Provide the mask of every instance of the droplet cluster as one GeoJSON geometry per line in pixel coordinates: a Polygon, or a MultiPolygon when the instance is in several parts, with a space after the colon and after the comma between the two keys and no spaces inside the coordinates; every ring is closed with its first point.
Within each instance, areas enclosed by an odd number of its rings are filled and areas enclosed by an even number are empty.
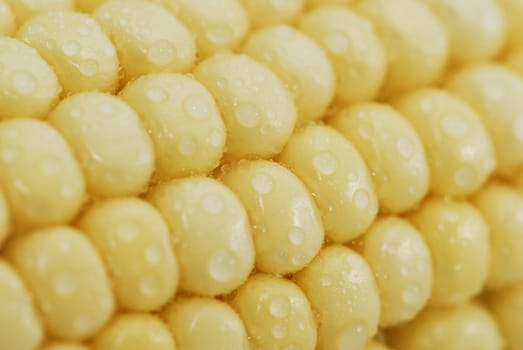
{"type": "Polygon", "coordinates": [[[0,0],[0,350],[441,350],[523,350],[523,0],[477,0],[472,8],[467,1],[431,0],[0,0]]]}

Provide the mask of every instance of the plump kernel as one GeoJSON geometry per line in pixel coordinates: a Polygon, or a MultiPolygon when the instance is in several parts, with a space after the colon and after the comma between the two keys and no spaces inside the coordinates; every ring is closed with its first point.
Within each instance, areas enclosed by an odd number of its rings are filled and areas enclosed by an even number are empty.
{"type": "Polygon", "coordinates": [[[316,120],[322,117],[334,97],[335,87],[335,74],[332,66],[326,54],[315,42],[299,31],[289,26],[281,25],[257,31],[249,36],[242,50],[255,59],[265,64],[276,73],[295,97],[298,116],[297,124],[301,125],[311,120],[316,120]]]}
{"type": "Polygon", "coordinates": [[[175,17],[159,5],[143,0],[111,0],[97,8],[92,15],[99,23],[116,47],[124,75],[124,81],[129,81],[147,73],[168,72],[185,72],[191,69],[195,61],[196,49],[194,40],[188,29],[175,17]]]}
{"type": "Polygon", "coordinates": [[[109,319],[114,312],[114,301],[108,277],[101,259],[92,244],[82,232],[68,227],[57,226],[42,229],[32,232],[18,240],[8,247],[7,255],[32,291],[36,302],[48,329],[51,334],[62,339],[75,340],[80,340],[88,338],[96,334],[109,319]]]}
{"type": "Polygon", "coordinates": [[[69,146],[59,133],[45,122],[23,118],[18,118],[0,123],[0,170],[0,185],[4,188],[11,211],[12,217],[15,224],[21,227],[30,227],[69,222],[78,212],[85,199],[85,184],[82,172],[69,146]]]}
{"type": "Polygon", "coordinates": [[[283,275],[298,271],[308,264],[318,252],[322,244],[324,235],[322,220],[316,204],[304,185],[292,172],[280,165],[269,161],[259,160],[240,162],[225,173],[221,180],[239,197],[246,209],[251,220],[253,235],[256,253],[256,266],[259,271],[283,275]]]}
{"type": "Polygon", "coordinates": [[[37,51],[18,40],[6,37],[0,37],[0,85],[2,88],[0,91],[0,120],[8,118],[44,118],[52,106],[57,102],[62,89],[55,73],[46,61],[44,61],[37,51]]]}
{"type": "Polygon", "coordinates": [[[157,167],[156,172],[158,176],[165,178],[181,177],[197,173],[206,174],[217,166],[225,149],[226,131],[220,112],[211,94],[198,82],[192,78],[184,75],[168,73],[146,75],[130,83],[121,91],[120,96],[138,113],[145,125],[155,145],[157,167]]]}
{"type": "Polygon", "coordinates": [[[442,195],[463,196],[471,194],[480,188],[495,169],[496,163],[496,157],[493,145],[479,115],[475,112],[465,103],[455,96],[443,90],[432,88],[423,88],[425,89],[414,90],[403,96],[395,103],[397,107],[414,127],[425,147],[431,174],[431,188],[433,192],[442,195]]]}
{"type": "Polygon", "coordinates": [[[466,202],[436,198],[426,200],[411,217],[412,221],[424,238],[431,252],[434,270],[434,280],[431,297],[429,301],[430,305],[443,305],[463,303],[479,293],[487,280],[490,263],[489,227],[478,210],[466,202]]]}
{"type": "Polygon", "coordinates": [[[159,309],[175,295],[179,277],[178,264],[172,248],[167,225],[157,210],[148,203],[136,198],[115,198],[97,204],[83,215],[78,225],[91,239],[103,257],[113,281],[113,285],[118,303],[124,308],[136,311],[147,311],[159,309]]]}
{"type": "Polygon", "coordinates": [[[73,93],[96,90],[104,92],[113,92],[118,84],[119,64],[115,48],[101,28],[93,19],[86,15],[73,12],[49,12],[27,20],[17,33],[17,38],[37,50],[52,67],[56,73],[66,93],[73,93]]]}
{"type": "Polygon", "coordinates": [[[215,180],[202,177],[192,177],[181,180],[174,180],[157,187],[150,196],[150,200],[159,210],[165,218],[170,229],[180,267],[180,287],[184,290],[199,294],[212,296],[231,292],[246,280],[253,267],[254,261],[254,248],[247,213],[238,198],[227,187],[215,180]]]}
{"type": "Polygon", "coordinates": [[[96,336],[93,343],[93,350],[140,350],[144,349],[153,350],[176,350],[176,344],[167,326],[156,316],[150,314],[132,313],[119,315],[108,324],[105,329],[96,336]]]}
{"type": "Polygon", "coordinates": [[[0,249],[6,240],[9,235],[10,235],[12,227],[10,210],[8,206],[6,196],[0,188],[0,249]]]}
{"type": "Polygon", "coordinates": [[[243,321],[251,340],[251,346],[256,349],[274,349],[278,348],[285,349],[292,346],[297,349],[308,350],[316,349],[317,328],[310,305],[302,291],[293,283],[287,280],[267,275],[255,275],[239,288],[231,303],[243,321]]]}
{"type": "Polygon", "coordinates": [[[97,92],[83,92],[64,99],[49,115],[49,123],[55,127],[65,138],[69,142],[80,162],[86,177],[87,185],[90,192],[102,196],[135,195],[141,193],[146,189],[154,167],[155,156],[152,143],[136,112],[121,100],[111,95],[97,92]]]}
{"type": "Polygon", "coordinates": [[[345,242],[363,234],[375,218],[378,208],[377,198],[369,172],[361,156],[350,142],[332,128],[318,125],[311,125],[293,135],[282,152],[277,159],[291,169],[304,183],[315,198],[323,219],[326,237],[336,242],[345,242]],[[346,190],[339,191],[340,187],[346,190]]]}
{"type": "Polygon", "coordinates": [[[385,52],[384,48],[372,26],[371,22],[347,8],[326,6],[315,9],[304,15],[300,20],[298,25],[300,29],[314,40],[326,51],[335,71],[336,77],[336,99],[342,103],[349,103],[366,101],[376,97],[385,78],[387,67],[385,52]]]}
{"type": "Polygon", "coordinates": [[[53,343],[48,345],[42,348],[42,350],[89,350],[89,349],[88,345],[85,345],[81,343],[71,342],[55,342],[53,343]]]}
{"type": "Polygon", "coordinates": [[[207,350],[211,345],[213,349],[222,350],[231,349],[246,350],[250,349],[249,342],[244,325],[237,313],[226,303],[210,298],[186,297],[179,297],[163,312],[163,316],[175,338],[179,349],[207,350]]]}
{"type": "Polygon", "coordinates": [[[523,18],[523,1],[519,0],[499,0],[498,3],[501,7],[503,11],[504,19],[506,21],[507,33],[507,43],[506,43],[509,48],[519,48],[523,47],[523,21],[520,19],[523,18]]]}
{"type": "Polygon", "coordinates": [[[19,25],[26,22],[31,18],[40,14],[49,12],[62,11],[69,11],[74,9],[75,4],[75,0],[6,0],[6,1],[13,12],[16,18],[19,25]]]}
{"type": "Polygon", "coordinates": [[[241,0],[243,6],[249,15],[252,29],[255,29],[263,27],[269,27],[280,24],[286,24],[294,22],[304,9],[305,0],[241,0]]]}
{"type": "Polygon", "coordinates": [[[375,340],[371,340],[367,345],[365,348],[365,350],[393,350],[393,349],[384,344],[379,342],[375,340]]]}
{"type": "Polygon", "coordinates": [[[8,0],[0,0],[0,35],[7,36],[11,36],[14,34],[16,27],[15,16],[13,12],[6,1],[8,0]]]}
{"type": "Polygon", "coordinates": [[[345,136],[356,147],[363,157],[371,172],[380,204],[380,211],[394,213],[403,212],[412,208],[425,196],[429,188],[429,167],[423,146],[413,127],[398,113],[388,105],[373,103],[361,103],[340,111],[329,123],[345,136]]]}
{"type": "Polygon", "coordinates": [[[357,0],[306,0],[306,3],[308,7],[321,7],[327,5],[343,6],[350,5],[354,4],[357,0]]]}
{"type": "Polygon", "coordinates": [[[501,332],[505,340],[505,345],[508,349],[515,350],[522,348],[523,344],[523,335],[520,330],[523,329],[523,315],[521,311],[523,308],[523,281],[511,286],[494,292],[488,296],[488,305],[490,309],[497,321],[501,332]]]}

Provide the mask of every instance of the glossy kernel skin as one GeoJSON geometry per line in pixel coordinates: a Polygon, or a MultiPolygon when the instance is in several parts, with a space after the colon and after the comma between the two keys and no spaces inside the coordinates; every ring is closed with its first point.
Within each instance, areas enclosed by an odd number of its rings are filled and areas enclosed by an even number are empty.
{"type": "Polygon", "coordinates": [[[297,126],[302,125],[310,121],[322,118],[334,97],[336,82],[334,69],[325,52],[312,40],[308,36],[289,26],[279,25],[253,32],[248,38],[242,50],[256,60],[265,64],[281,79],[294,96],[298,115],[297,126]]]}
{"type": "Polygon", "coordinates": [[[64,88],[64,92],[69,94],[84,91],[114,92],[118,84],[119,74],[119,64],[115,48],[96,21],[86,15],[73,12],[51,12],[39,15],[25,22],[17,33],[17,38],[36,49],[48,63],[52,66],[64,88]]]}
{"type": "Polygon", "coordinates": [[[482,214],[490,228],[491,261],[489,274],[486,287],[491,289],[495,289],[509,286],[523,279],[523,194],[512,188],[500,183],[494,182],[484,188],[474,196],[473,202],[478,209],[482,214]]]}
{"type": "Polygon", "coordinates": [[[428,192],[430,183],[429,168],[425,151],[420,139],[411,125],[405,120],[403,116],[388,105],[371,102],[358,104],[341,110],[329,123],[347,138],[360,152],[371,172],[380,204],[380,211],[391,213],[400,213],[415,207],[428,192]]]}
{"type": "Polygon", "coordinates": [[[363,246],[360,250],[362,255],[368,263],[373,271],[380,292],[381,310],[380,327],[389,327],[413,319],[425,306],[432,292],[433,280],[433,270],[431,253],[421,234],[405,219],[391,216],[378,219],[360,241],[363,246]]]}
{"type": "Polygon", "coordinates": [[[489,237],[489,228],[480,212],[467,202],[441,198],[432,198],[424,202],[417,211],[412,214],[410,218],[424,238],[431,252],[434,271],[434,279],[431,297],[429,301],[429,305],[442,305],[457,304],[465,302],[480,292],[486,283],[489,271],[491,256],[489,237]]]}
{"type": "Polygon", "coordinates": [[[363,350],[368,340],[376,333],[380,315],[380,299],[378,289],[372,271],[362,257],[352,250],[346,247],[338,245],[332,245],[322,250],[313,262],[294,276],[295,281],[307,297],[313,309],[318,312],[318,339],[317,350],[340,349],[363,350]]]}
{"type": "Polygon", "coordinates": [[[410,92],[398,99],[395,103],[396,108],[400,111],[413,126],[424,145],[427,155],[431,178],[431,191],[437,195],[466,196],[471,194],[483,186],[496,167],[496,157],[494,147],[480,116],[463,101],[457,97],[441,89],[431,88],[425,88],[410,92]]]}
{"type": "Polygon", "coordinates": [[[247,278],[253,267],[255,254],[250,227],[246,211],[236,195],[224,185],[216,180],[203,177],[192,177],[180,180],[173,180],[155,188],[149,196],[150,202],[159,209],[170,229],[174,246],[180,267],[180,286],[182,290],[202,295],[211,296],[228,293],[240,286],[247,278]]]}
{"type": "Polygon", "coordinates": [[[0,93],[0,120],[11,118],[33,118],[44,119],[49,111],[58,101],[62,88],[55,73],[47,62],[39,55],[37,51],[19,40],[7,37],[0,37],[0,73],[0,85],[3,89],[0,93]]]}
{"type": "Polygon", "coordinates": [[[221,301],[210,298],[188,297],[179,297],[174,302],[165,309],[162,315],[175,338],[179,350],[206,350],[210,349],[221,350],[227,350],[231,349],[240,350],[251,350],[245,327],[238,314],[234,311],[232,307],[221,301]]]}
{"type": "Polygon", "coordinates": [[[221,113],[212,96],[206,88],[193,78],[185,75],[169,73],[149,74],[131,82],[118,95],[125,101],[137,112],[145,126],[155,146],[156,164],[156,177],[168,179],[196,174],[207,174],[217,166],[225,149],[226,132],[221,113]]]}
{"type": "Polygon", "coordinates": [[[136,112],[124,102],[112,95],[96,92],[84,92],[69,97],[61,101],[59,105],[49,114],[49,123],[57,129],[70,144],[84,171],[88,188],[91,193],[101,196],[137,195],[146,189],[154,168],[154,151],[152,143],[136,112]]]}
{"type": "Polygon", "coordinates": [[[321,247],[324,236],[324,231],[320,213],[313,199],[301,181],[290,171],[277,163],[261,160],[241,161],[224,174],[221,179],[238,197],[246,208],[251,222],[256,253],[256,267],[259,271],[284,275],[298,271],[310,263],[321,247]]]}
{"type": "Polygon", "coordinates": [[[332,63],[336,76],[336,101],[343,104],[359,102],[370,100],[377,96],[386,76],[387,64],[385,50],[370,21],[357,13],[347,8],[334,6],[327,6],[314,9],[302,16],[298,23],[298,28],[315,41],[324,49],[332,63]]]}
{"type": "Polygon", "coordinates": [[[117,301],[121,307],[136,311],[152,311],[160,308],[175,295],[179,278],[179,270],[177,260],[171,245],[169,229],[158,211],[148,203],[140,199],[134,198],[114,198],[102,202],[87,210],[77,224],[80,228],[91,239],[103,258],[110,274],[117,301]]]}
{"type": "Polygon", "coordinates": [[[394,347],[404,350],[438,350],[442,349],[455,350],[503,350],[503,341],[497,325],[491,314],[483,307],[474,303],[465,303],[457,306],[435,307],[427,308],[414,320],[387,332],[387,340],[394,347]]]}
{"type": "Polygon", "coordinates": [[[262,349],[273,350],[298,348],[304,350],[315,350],[317,338],[317,327],[310,304],[301,290],[293,283],[288,280],[268,275],[259,274],[251,277],[245,284],[240,287],[230,303],[237,311],[244,323],[251,340],[251,349],[262,349]]]}
{"type": "Polygon", "coordinates": [[[0,35],[7,36],[11,36],[14,34],[16,27],[15,17],[13,12],[9,6],[6,0],[0,0],[0,35]]]}
{"type": "Polygon", "coordinates": [[[114,301],[109,280],[103,263],[95,248],[82,232],[66,226],[54,226],[34,231],[13,242],[8,248],[6,254],[33,293],[37,305],[42,312],[42,317],[50,334],[61,339],[70,340],[83,340],[91,337],[99,331],[112,316],[114,309],[114,301]]]}
{"type": "Polygon", "coordinates": [[[488,305],[490,309],[497,321],[501,332],[504,337],[506,344],[506,349],[511,350],[517,350],[523,348],[523,335],[520,330],[523,329],[523,313],[520,312],[523,308],[523,282],[520,282],[513,285],[495,292],[488,296],[488,305]]]}
{"type": "Polygon", "coordinates": [[[28,20],[33,17],[47,12],[54,11],[70,11],[74,9],[75,4],[75,0],[34,0],[30,1],[12,0],[6,0],[6,1],[15,15],[18,25],[20,25],[28,20]]]}
{"type": "Polygon", "coordinates": [[[277,159],[299,177],[307,187],[315,199],[322,215],[326,237],[335,242],[345,242],[355,238],[364,233],[376,216],[378,209],[378,201],[369,172],[361,156],[353,145],[339,133],[330,127],[318,125],[310,125],[294,134],[277,159]]]}
{"type": "Polygon", "coordinates": [[[269,27],[280,24],[287,24],[292,23],[302,14],[306,0],[287,0],[283,1],[263,0],[241,0],[243,6],[249,15],[252,29],[256,29],[264,27],[269,27]]]}
{"type": "Polygon", "coordinates": [[[523,23],[520,18],[523,18],[523,1],[519,0],[498,0],[499,4],[503,10],[503,14],[507,23],[507,46],[512,49],[523,48],[523,23]]]}
{"type": "Polygon", "coordinates": [[[2,303],[0,310],[0,328],[2,331],[0,334],[0,349],[29,350],[37,348],[44,338],[44,331],[43,326],[32,299],[32,295],[13,266],[0,258],[0,299],[2,303]]]}
{"type": "Polygon", "coordinates": [[[278,154],[290,137],[297,120],[297,113],[291,94],[287,90],[281,80],[266,66],[255,61],[246,55],[227,53],[220,53],[212,56],[200,63],[193,72],[195,76],[213,95],[221,111],[228,133],[226,157],[230,159],[255,158],[271,158],[278,154]]]}
{"type": "Polygon", "coordinates": [[[58,224],[70,222],[81,208],[85,198],[85,181],[81,170],[65,140],[58,132],[46,123],[32,119],[19,118],[1,122],[0,127],[0,182],[5,192],[11,211],[13,222],[21,228],[27,228],[53,224],[58,224]]]}
{"type": "Polygon", "coordinates": [[[120,314],[107,325],[94,339],[92,349],[97,350],[176,350],[177,348],[172,336],[168,328],[160,318],[154,315],[137,313],[130,313],[128,314],[120,314]]]}
{"type": "Polygon", "coordinates": [[[56,343],[49,344],[41,349],[42,350],[90,350],[90,348],[86,345],[80,343],[70,342],[54,342],[56,343]]]}

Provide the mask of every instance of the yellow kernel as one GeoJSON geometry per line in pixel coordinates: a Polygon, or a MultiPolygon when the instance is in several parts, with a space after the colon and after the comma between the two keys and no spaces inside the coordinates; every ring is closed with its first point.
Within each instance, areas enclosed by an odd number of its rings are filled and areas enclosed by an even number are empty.
{"type": "Polygon", "coordinates": [[[387,105],[375,103],[361,103],[340,111],[336,117],[329,123],[350,140],[362,155],[370,169],[380,203],[380,209],[384,212],[399,213],[410,209],[420,201],[427,193],[429,186],[429,167],[423,146],[413,127],[398,113],[387,105]]]}
{"type": "Polygon", "coordinates": [[[10,235],[12,227],[10,210],[8,206],[6,196],[0,188],[0,248],[1,248],[7,237],[10,235]]]}
{"type": "Polygon", "coordinates": [[[310,305],[302,291],[293,283],[288,280],[268,275],[257,275],[250,278],[243,286],[239,288],[231,303],[238,312],[245,325],[251,340],[252,349],[293,349],[312,350],[316,348],[317,328],[310,305]]]}
{"type": "Polygon", "coordinates": [[[487,285],[488,288],[498,288],[508,286],[523,279],[523,195],[516,190],[500,183],[492,183],[481,190],[474,199],[474,203],[481,212],[490,227],[490,235],[491,257],[490,270],[487,285]]]}
{"type": "Polygon", "coordinates": [[[502,12],[501,8],[496,0],[483,0],[475,1],[473,6],[466,0],[422,0],[431,10],[446,30],[449,43],[449,49],[450,59],[456,63],[461,64],[466,64],[481,61],[489,60],[496,56],[503,47],[505,42],[506,30],[506,22],[502,12]]]}
{"type": "Polygon", "coordinates": [[[366,350],[394,350],[386,345],[374,340],[371,340],[367,345],[365,349],[366,350]]]}
{"type": "Polygon", "coordinates": [[[497,321],[506,342],[505,346],[510,350],[517,350],[523,348],[523,334],[520,329],[523,329],[523,313],[520,311],[523,310],[523,282],[522,282],[498,291],[489,296],[489,304],[490,309],[497,321]]]}
{"type": "Polygon", "coordinates": [[[385,328],[413,319],[423,308],[431,295],[433,280],[433,270],[431,254],[422,236],[408,221],[395,217],[386,217],[376,221],[362,238],[362,255],[369,264],[374,273],[380,294],[381,306],[381,314],[380,325],[385,328]]]}
{"type": "Polygon", "coordinates": [[[249,37],[243,49],[251,57],[265,64],[276,73],[295,97],[298,116],[297,125],[304,124],[309,121],[320,119],[325,113],[334,96],[336,84],[334,70],[326,54],[315,42],[299,31],[289,26],[279,25],[252,33],[249,37]]]}
{"type": "Polygon", "coordinates": [[[175,295],[179,277],[178,264],[171,245],[168,227],[158,211],[148,203],[136,198],[114,198],[95,205],[84,214],[78,225],[91,239],[102,255],[110,273],[118,303],[124,308],[139,311],[148,311],[158,309],[175,295]]]}
{"type": "Polygon", "coordinates": [[[84,12],[91,13],[98,7],[107,2],[111,0],[75,0],[76,4],[76,6],[79,10],[84,12]]]}
{"type": "Polygon", "coordinates": [[[191,69],[195,62],[196,50],[194,40],[190,32],[180,21],[161,6],[142,0],[111,0],[97,8],[92,15],[98,21],[117,49],[124,76],[124,81],[132,80],[147,73],[164,72],[185,72],[191,69]]]}
{"type": "Polygon", "coordinates": [[[49,12],[30,19],[20,28],[17,34],[17,38],[37,50],[42,56],[54,69],[66,93],[74,93],[83,91],[98,90],[104,92],[113,92],[116,88],[118,83],[119,65],[115,49],[113,45],[97,23],[87,15],[73,12],[49,12]]]}
{"type": "Polygon", "coordinates": [[[107,325],[105,329],[96,336],[93,343],[93,350],[174,350],[177,348],[172,336],[167,326],[156,316],[149,314],[132,313],[130,314],[120,314],[107,325]]]}
{"type": "Polygon", "coordinates": [[[42,350],[89,350],[90,348],[86,345],[80,343],[68,342],[56,342],[51,344],[50,344],[42,348],[42,350]]]}
{"type": "Polygon", "coordinates": [[[196,173],[208,173],[217,166],[225,149],[226,131],[220,112],[212,96],[207,89],[194,79],[188,76],[168,73],[161,73],[144,76],[128,84],[119,95],[140,115],[155,145],[156,153],[157,173],[160,177],[169,178],[186,176],[196,173]]]}
{"type": "Polygon", "coordinates": [[[121,100],[111,95],[97,92],[83,92],[64,99],[50,114],[49,121],[64,137],[69,143],[82,165],[90,192],[102,196],[127,195],[135,195],[145,190],[154,168],[154,151],[152,143],[136,112],[121,100]]]}
{"type": "Polygon", "coordinates": [[[336,78],[336,99],[343,104],[370,100],[376,96],[386,76],[387,65],[385,51],[370,21],[348,9],[340,7],[320,7],[304,15],[299,22],[299,28],[319,44],[327,53],[335,70],[336,78]]]}
{"type": "Polygon", "coordinates": [[[504,17],[507,22],[507,45],[511,48],[523,48],[523,21],[521,20],[523,17],[523,0],[499,0],[498,2],[502,9],[504,17]]]}
{"type": "Polygon", "coordinates": [[[0,35],[7,36],[11,36],[15,33],[16,27],[15,17],[13,12],[6,1],[8,0],[0,0],[0,35]]]}
{"type": "Polygon", "coordinates": [[[75,6],[75,0],[6,0],[15,15],[16,18],[19,25],[25,22],[34,16],[48,12],[54,11],[69,10],[73,10],[75,6]]]}
{"type": "Polygon", "coordinates": [[[69,222],[78,212],[85,199],[85,182],[80,168],[73,156],[72,151],[60,134],[46,123],[31,119],[19,118],[0,123],[0,180],[0,184],[4,188],[11,210],[13,221],[19,225],[26,226],[37,226],[69,222]]]}
{"type": "Polygon", "coordinates": [[[481,291],[487,279],[490,263],[490,257],[489,228],[478,210],[466,202],[436,198],[426,200],[411,217],[414,224],[422,234],[431,252],[434,270],[434,280],[431,297],[429,301],[430,305],[456,304],[465,302],[481,291]]]}
{"type": "Polygon", "coordinates": [[[523,152],[515,151],[523,149],[523,98],[523,81],[514,73],[507,68],[497,64],[492,63],[472,66],[465,68],[450,78],[446,85],[449,90],[467,102],[480,116],[490,136],[495,148],[499,174],[508,175],[523,164],[523,152]]]}
{"type": "Polygon", "coordinates": [[[242,4],[250,17],[251,26],[255,29],[265,27],[269,27],[275,25],[292,23],[302,12],[304,8],[305,0],[242,0],[242,4]]]}
{"type": "Polygon", "coordinates": [[[2,86],[0,93],[0,119],[25,117],[30,118],[44,118],[46,114],[58,100],[62,88],[58,81],[57,76],[49,65],[42,58],[35,49],[31,48],[24,43],[18,40],[6,37],[0,37],[0,86],[2,86]]]}
{"type": "Polygon", "coordinates": [[[285,88],[283,84],[269,68],[244,55],[224,53],[214,55],[198,65],[193,73],[200,82],[207,87],[216,100],[222,114],[228,134],[227,147],[227,154],[229,158],[250,158],[255,157],[270,158],[279,153],[291,135],[295,125],[297,116],[296,109],[290,94],[285,88]]]}
{"type": "Polygon", "coordinates": [[[217,350],[228,350],[232,349],[243,350],[249,350],[250,348],[245,328],[238,315],[230,306],[221,301],[212,298],[184,297],[180,297],[163,312],[163,316],[167,323],[169,328],[173,334],[177,344],[180,350],[206,350],[210,349],[217,350]]]}
{"type": "Polygon", "coordinates": [[[254,265],[254,249],[247,214],[239,199],[224,185],[215,180],[202,177],[191,177],[180,180],[175,180],[159,186],[154,190],[150,196],[151,201],[159,210],[166,220],[171,232],[180,268],[180,287],[184,290],[199,294],[212,296],[231,292],[246,280],[254,265]]]}
{"type": "Polygon", "coordinates": [[[51,335],[64,339],[73,340],[82,340],[90,337],[100,330],[112,315],[114,308],[114,301],[109,282],[101,259],[91,242],[80,231],[67,227],[58,226],[38,230],[15,241],[8,248],[7,255],[30,288],[33,294],[51,335]]]}
{"type": "Polygon", "coordinates": [[[344,6],[351,5],[356,2],[358,1],[356,0],[306,0],[307,6],[310,7],[316,7],[332,5],[337,6],[344,6]]]}
{"type": "Polygon", "coordinates": [[[0,344],[0,349],[31,350],[37,348],[43,339],[44,331],[32,301],[32,296],[23,283],[21,278],[10,265],[0,258],[0,299],[2,302],[2,307],[0,307],[0,344]]]}
{"type": "Polygon", "coordinates": [[[380,300],[377,287],[371,270],[364,259],[349,248],[337,245],[333,245],[323,249],[311,264],[295,275],[296,282],[304,292],[312,306],[318,313],[318,350],[341,350],[345,349],[358,350],[363,350],[368,340],[376,333],[380,315],[380,300]]]}
{"type": "Polygon", "coordinates": [[[506,65],[516,73],[521,78],[523,78],[523,45],[522,48],[514,51],[510,54],[508,56],[506,60],[506,65]]]}
{"type": "Polygon", "coordinates": [[[442,350],[461,350],[465,349],[484,350],[503,350],[502,338],[494,319],[484,308],[477,304],[471,303],[465,303],[457,306],[435,307],[426,309],[414,320],[389,331],[387,335],[387,341],[393,346],[402,350],[442,350]]]}
{"type": "Polygon", "coordinates": [[[443,27],[425,5],[415,0],[363,0],[357,3],[358,10],[372,21],[385,47],[389,66],[388,74],[384,86],[384,95],[394,94],[435,82],[442,72],[447,62],[448,46],[446,35],[443,27]]]}
{"type": "Polygon", "coordinates": [[[235,49],[241,42],[247,34],[249,29],[249,17],[239,0],[155,0],[157,2],[164,2],[167,7],[188,27],[195,38],[200,58],[204,58],[224,49],[235,49]]]}
{"type": "Polygon", "coordinates": [[[313,199],[301,181],[290,171],[277,163],[261,160],[254,161],[242,161],[227,171],[221,179],[228,187],[232,189],[243,203],[251,219],[252,228],[256,254],[256,268],[263,272],[283,275],[295,272],[306,266],[318,252],[323,242],[324,234],[322,220],[318,209],[313,199]]]}
{"type": "Polygon", "coordinates": [[[373,221],[378,211],[378,202],[369,172],[361,156],[350,142],[332,128],[318,125],[312,125],[297,132],[290,140],[277,159],[284,164],[301,179],[315,198],[323,218],[325,229],[325,235],[334,242],[346,242],[364,233],[373,221]]]}
{"type": "Polygon", "coordinates": [[[433,192],[442,195],[464,196],[472,193],[480,188],[495,169],[496,164],[495,151],[489,136],[479,116],[468,105],[458,98],[442,90],[433,88],[427,88],[410,92],[397,101],[396,105],[398,109],[412,124],[424,144],[426,151],[431,174],[431,188],[433,192]]]}

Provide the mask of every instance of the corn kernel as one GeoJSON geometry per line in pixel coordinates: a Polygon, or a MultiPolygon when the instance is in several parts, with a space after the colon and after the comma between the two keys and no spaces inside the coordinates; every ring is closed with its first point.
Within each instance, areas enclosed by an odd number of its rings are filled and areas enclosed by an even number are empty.
{"type": "Polygon", "coordinates": [[[507,31],[508,37],[507,43],[509,47],[514,48],[523,48],[523,21],[521,20],[523,17],[523,0],[498,0],[499,4],[502,7],[505,20],[507,21],[507,31]]]}
{"type": "Polygon", "coordinates": [[[16,17],[18,24],[22,24],[34,16],[48,12],[54,11],[69,10],[73,10],[75,5],[75,0],[6,0],[16,17]]]}
{"type": "Polygon", "coordinates": [[[394,350],[386,345],[374,340],[371,340],[367,345],[365,349],[366,350],[394,350]]]}
{"type": "Polygon", "coordinates": [[[56,342],[46,346],[41,349],[44,350],[90,350],[87,346],[80,343],[66,342],[59,342],[61,343],[56,342]]]}
{"type": "Polygon", "coordinates": [[[257,28],[268,27],[275,25],[292,23],[300,15],[304,8],[305,0],[242,0],[242,4],[249,15],[252,28],[257,29],[257,28]]]}
{"type": "Polygon", "coordinates": [[[520,329],[523,329],[523,314],[521,311],[523,308],[523,282],[519,283],[502,290],[497,291],[489,296],[489,306],[495,317],[500,328],[501,332],[506,340],[506,346],[508,350],[515,350],[523,348],[523,334],[520,329]]]}
{"type": "Polygon", "coordinates": [[[12,36],[16,29],[15,17],[11,9],[5,0],[0,0],[0,35],[7,36],[12,36]]]}
{"type": "Polygon", "coordinates": [[[0,188],[0,249],[11,232],[12,226],[10,214],[10,210],[7,204],[7,200],[5,195],[0,188]]]}

